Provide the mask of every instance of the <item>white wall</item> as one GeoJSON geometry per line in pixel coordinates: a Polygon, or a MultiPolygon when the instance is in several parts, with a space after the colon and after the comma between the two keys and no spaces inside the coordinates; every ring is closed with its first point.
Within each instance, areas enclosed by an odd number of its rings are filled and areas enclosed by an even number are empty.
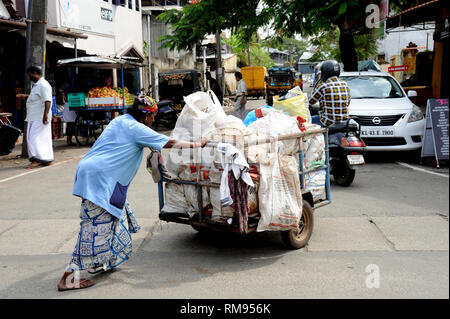
{"type": "Polygon", "coordinates": [[[113,5],[111,0],[107,2],[100,0],[55,0],[49,1],[48,14],[48,20],[49,26],[60,28],[65,30],[69,28],[73,31],[78,32],[82,32],[88,36],[88,39],[81,39],[77,41],[78,49],[85,50],[88,54],[107,55],[116,55],[133,45],[142,53],[143,48],[141,11],[135,11],[135,0],[132,1],[133,8],[129,9],[127,4],[125,7],[113,5]],[[101,14],[101,7],[111,11],[112,22],[101,18],[101,14]]]}
{"type": "MultiPolygon", "coordinates": [[[[407,47],[410,41],[420,46],[427,46],[427,33],[428,35],[428,50],[432,51],[434,46],[433,35],[434,31],[430,30],[426,31],[422,30],[423,31],[417,31],[395,32],[388,33],[385,39],[379,41],[378,53],[385,53],[385,60],[388,62],[391,56],[400,54],[401,50],[407,47]]],[[[419,51],[423,51],[427,49],[419,49],[419,51]]]]}
{"type": "Polygon", "coordinates": [[[131,45],[133,45],[139,50],[141,54],[144,54],[143,49],[142,22],[141,11],[135,11],[135,1],[133,1],[133,9],[128,9],[128,6],[125,7],[117,6],[116,12],[115,35],[115,47],[116,53],[121,52],[127,48],[131,45]]]}

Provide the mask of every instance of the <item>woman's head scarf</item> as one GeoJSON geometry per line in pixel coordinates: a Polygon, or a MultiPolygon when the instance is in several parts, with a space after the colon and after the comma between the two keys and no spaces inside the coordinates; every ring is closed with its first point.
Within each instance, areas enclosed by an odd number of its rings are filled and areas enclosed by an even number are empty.
{"type": "Polygon", "coordinates": [[[135,98],[134,105],[136,107],[141,111],[146,112],[157,113],[158,109],[156,101],[152,98],[148,96],[144,95],[140,95],[135,98]]]}

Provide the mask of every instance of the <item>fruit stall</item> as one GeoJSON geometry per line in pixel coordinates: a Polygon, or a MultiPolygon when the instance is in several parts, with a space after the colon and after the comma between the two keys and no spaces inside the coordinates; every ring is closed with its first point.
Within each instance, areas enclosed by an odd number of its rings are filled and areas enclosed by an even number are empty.
{"type": "Polygon", "coordinates": [[[69,109],[75,111],[77,115],[75,122],[75,136],[76,140],[79,145],[88,145],[94,142],[103,130],[105,123],[103,119],[105,114],[116,112],[123,113],[127,107],[133,104],[134,99],[140,92],[135,92],[136,95],[131,94],[124,84],[124,69],[136,69],[136,87],[140,88],[139,81],[138,69],[144,65],[129,57],[115,57],[117,58],[94,56],[58,60],[58,66],[63,67],[101,69],[120,69],[121,87],[96,86],[91,88],[86,92],[77,92],[67,93],[69,109]]]}

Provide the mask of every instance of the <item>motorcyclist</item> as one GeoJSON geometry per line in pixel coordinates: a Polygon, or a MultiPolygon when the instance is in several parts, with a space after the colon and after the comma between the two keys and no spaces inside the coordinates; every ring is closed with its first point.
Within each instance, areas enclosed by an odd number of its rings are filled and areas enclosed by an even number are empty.
{"type": "Polygon", "coordinates": [[[350,102],[350,89],[347,83],[338,78],[340,74],[340,66],[338,62],[333,60],[323,62],[319,66],[320,78],[309,100],[309,106],[313,105],[319,101],[320,106],[319,115],[312,116],[312,123],[327,127],[333,124],[344,123],[348,118],[348,106],[350,102]]]}

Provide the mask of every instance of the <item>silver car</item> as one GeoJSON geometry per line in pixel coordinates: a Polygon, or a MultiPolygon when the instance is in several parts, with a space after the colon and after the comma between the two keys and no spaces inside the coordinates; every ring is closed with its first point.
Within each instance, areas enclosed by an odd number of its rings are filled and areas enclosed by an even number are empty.
{"type": "Polygon", "coordinates": [[[409,91],[407,95],[401,86],[394,77],[389,74],[380,72],[344,72],[338,77],[347,82],[350,87],[351,101],[349,107],[349,115],[359,117],[361,128],[361,136],[367,146],[368,151],[394,151],[413,150],[420,149],[422,145],[422,138],[424,133],[425,121],[424,116],[420,108],[412,103],[409,97],[417,96],[416,91],[409,91]]]}

